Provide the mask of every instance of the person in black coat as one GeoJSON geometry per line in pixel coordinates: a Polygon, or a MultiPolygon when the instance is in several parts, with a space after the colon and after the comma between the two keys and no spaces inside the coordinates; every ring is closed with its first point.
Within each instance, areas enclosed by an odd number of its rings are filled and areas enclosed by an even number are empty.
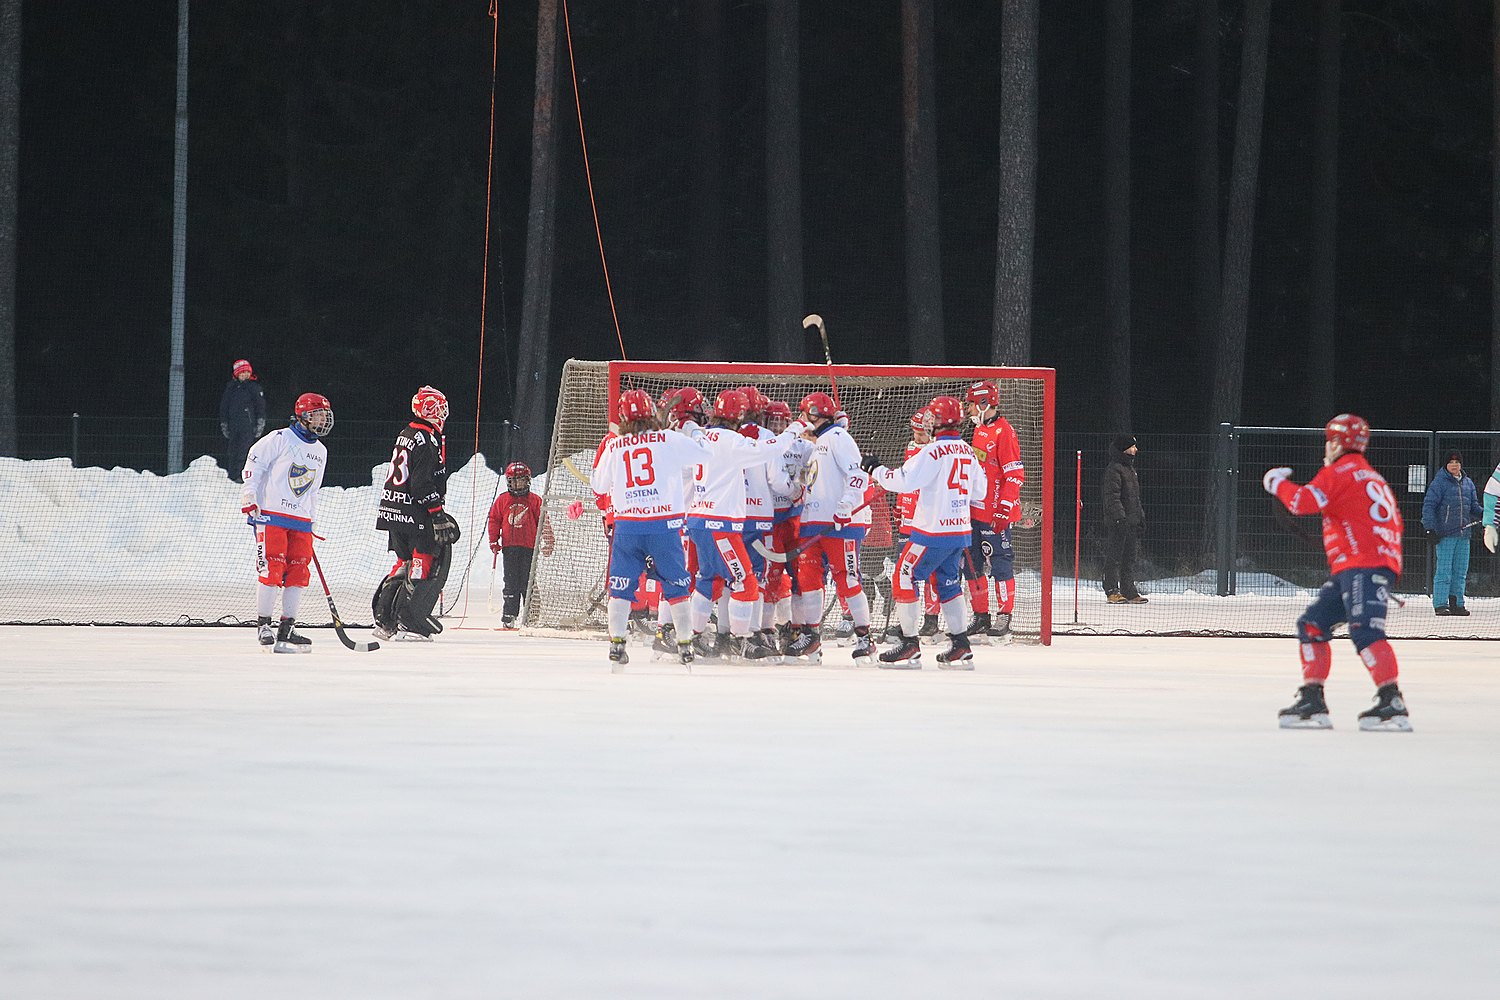
{"type": "Polygon", "coordinates": [[[230,479],[240,483],[249,448],[265,431],[265,401],[261,387],[248,360],[241,359],[234,362],[231,379],[224,391],[220,407],[220,421],[221,433],[228,441],[226,469],[230,479]]]}
{"type": "Polygon", "coordinates": [[[1110,603],[1144,604],[1148,601],[1137,589],[1134,579],[1134,568],[1139,536],[1144,530],[1145,520],[1139,481],[1134,465],[1138,447],[1135,437],[1127,434],[1115,437],[1112,442],[1111,462],[1106,469],[1101,482],[1102,509],[1107,532],[1106,537],[1102,586],[1110,603]]]}

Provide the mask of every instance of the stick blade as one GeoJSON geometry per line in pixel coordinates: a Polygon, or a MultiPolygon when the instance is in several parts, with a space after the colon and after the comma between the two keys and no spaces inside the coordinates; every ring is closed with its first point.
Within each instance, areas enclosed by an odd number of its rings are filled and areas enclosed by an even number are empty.
{"type": "Polygon", "coordinates": [[[804,317],[802,324],[804,328],[810,328],[815,327],[822,328],[824,324],[823,318],[819,314],[813,313],[804,317]]]}
{"type": "Polygon", "coordinates": [[[752,547],[763,556],[766,560],[778,563],[785,563],[787,560],[787,554],[776,551],[767,546],[762,539],[757,539],[752,543],[752,547]]]}

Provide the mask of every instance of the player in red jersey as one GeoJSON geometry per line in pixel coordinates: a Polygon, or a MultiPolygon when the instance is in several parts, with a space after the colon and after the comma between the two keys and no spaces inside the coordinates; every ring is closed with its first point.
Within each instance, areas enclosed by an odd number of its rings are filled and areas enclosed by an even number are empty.
{"type": "Polygon", "coordinates": [[[966,394],[967,411],[975,426],[972,446],[989,483],[983,506],[974,510],[972,542],[969,561],[973,576],[969,583],[973,615],[968,635],[1007,636],[1014,607],[1014,554],[1009,526],[1020,518],[1020,492],[1026,478],[1016,431],[999,412],[999,389],[995,382],[982,381],[972,384],[966,394]],[[993,622],[989,613],[988,582],[993,576],[998,606],[993,622]]]}
{"type": "Polygon", "coordinates": [[[1305,486],[1291,481],[1291,467],[1268,469],[1262,486],[1295,515],[1322,514],[1322,537],[1331,575],[1297,623],[1304,681],[1295,704],[1279,712],[1281,728],[1331,729],[1323,688],[1331,667],[1330,641],[1335,624],[1348,622],[1350,638],[1377,687],[1376,704],[1359,715],[1359,728],[1374,731],[1411,731],[1404,699],[1397,685],[1398,663],[1385,634],[1386,605],[1402,567],[1402,520],[1392,488],[1364,457],[1371,430],[1365,419],[1348,413],[1335,416],[1325,427],[1325,467],[1305,486]]]}

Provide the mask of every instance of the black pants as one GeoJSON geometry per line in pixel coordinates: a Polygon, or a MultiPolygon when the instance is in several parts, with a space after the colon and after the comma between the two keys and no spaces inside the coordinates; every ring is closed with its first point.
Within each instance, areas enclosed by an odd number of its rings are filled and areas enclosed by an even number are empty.
{"type": "Polygon", "coordinates": [[[1138,546],[1137,528],[1125,520],[1109,524],[1105,545],[1104,563],[1102,585],[1106,593],[1118,592],[1128,599],[1139,595],[1134,578],[1134,567],[1138,546]]]}
{"type": "Polygon", "coordinates": [[[255,441],[254,435],[250,429],[241,430],[232,428],[227,445],[226,470],[230,479],[236,482],[242,481],[243,470],[247,459],[248,451],[255,441]]]}
{"type": "Polygon", "coordinates": [[[515,618],[519,613],[521,602],[526,594],[535,550],[522,546],[508,546],[501,549],[504,585],[504,602],[502,616],[506,618],[515,618]]]}
{"type": "Polygon", "coordinates": [[[442,625],[433,614],[445,583],[451,561],[451,546],[436,543],[429,531],[389,531],[388,547],[402,563],[380,583],[372,599],[372,610],[377,624],[391,632],[398,626],[419,635],[432,635],[442,631],[442,625]],[[418,553],[430,556],[428,571],[419,581],[410,578],[410,562],[418,553]]]}

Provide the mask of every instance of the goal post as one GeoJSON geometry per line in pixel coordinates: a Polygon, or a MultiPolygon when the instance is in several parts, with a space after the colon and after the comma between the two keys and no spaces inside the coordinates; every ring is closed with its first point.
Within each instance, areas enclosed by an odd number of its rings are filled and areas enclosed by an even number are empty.
{"type": "MultiPolygon", "coordinates": [[[[1055,373],[1053,369],[1009,367],[822,365],[659,361],[569,361],[564,365],[543,497],[557,541],[554,558],[534,560],[526,620],[528,627],[601,632],[605,627],[608,544],[588,480],[597,446],[609,428],[611,403],[626,389],[643,388],[656,400],[667,390],[689,385],[698,388],[709,401],[724,390],[753,384],[770,398],[787,402],[794,412],[805,393],[830,390],[830,373],[837,385],[839,401],[850,417],[850,431],[864,454],[893,465],[902,462],[910,436],[909,417],[938,394],[963,399],[970,383],[986,379],[1000,387],[1000,413],[1016,428],[1027,478],[1020,497],[1025,518],[1012,527],[1016,577],[1016,605],[1011,628],[1017,638],[1049,643],[1052,635],[1053,467],[1055,412],[1055,373]]],[[[886,608],[872,597],[877,622],[885,620],[886,608]]]]}

